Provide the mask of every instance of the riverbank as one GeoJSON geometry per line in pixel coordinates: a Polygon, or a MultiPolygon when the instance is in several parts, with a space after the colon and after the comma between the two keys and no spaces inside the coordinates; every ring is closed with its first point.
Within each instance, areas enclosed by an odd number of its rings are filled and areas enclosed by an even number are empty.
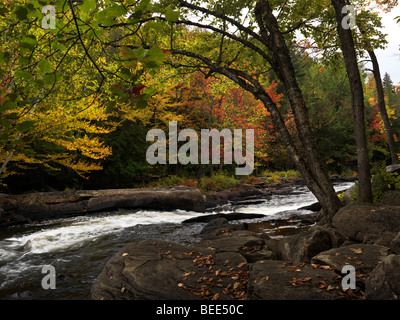
{"type": "MultiPolygon", "coordinates": [[[[88,299],[91,286],[110,258],[125,246],[131,243],[154,239],[177,243],[184,246],[196,245],[201,239],[201,231],[208,222],[187,222],[193,219],[216,218],[221,216],[229,219],[232,224],[248,224],[248,231],[266,234],[273,239],[283,238],[305,230],[312,224],[312,212],[298,209],[315,202],[315,198],[305,187],[300,185],[287,193],[271,195],[269,199],[253,199],[251,203],[239,205],[228,204],[201,212],[178,210],[167,211],[163,210],[124,209],[95,213],[16,226],[2,230],[0,238],[0,299],[33,299],[37,300],[48,299],[75,299],[83,300],[88,299]],[[41,270],[43,265],[51,265],[55,267],[57,276],[57,290],[43,290],[41,286],[42,275],[41,270]],[[260,214],[261,218],[249,218],[260,214]]],[[[338,191],[348,189],[353,183],[338,183],[334,185],[338,191]]]]}
{"type": "MultiPolygon", "coordinates": [[[[203,194],[196,188],[181,186],[158,188],[128,189],[116,189],[92,191],[79,191],[49,192],[15,195],[1,194],[0,199],[0,228],[13,226],[53,219],[60,219],[99,212],[123,209],[174,210],[180,209],[189,211],[204,212],[225,204],[240,205],[249,205],[275,195],[284,195],[291,194],[295,188],[305,185],[304,180],[300,178],[284,178],[278,183],[268,183],[262,178],[253,184],[241,183],[220,191],[210,191],[203,194]]],[[[353,178],[332,177],[332,182],[345,181],[354,181],[353,178]]]]}
{"type": "MultiPolygon", "coordinates": [[[[296,234],[282,238],[272,238],[264,233],[250,231],[247,224],[232,224],[222,217],[209,222],[201,231],[202,240],[194,245],[186,246],[172,242],[156,240],[149,240],[132,243],[126,246],[110,259],[96,280],[91,290],[91,299],[102,300],[242,300],[399,300],[400,293],[400,205],[392,202],[383,202],[379,204],[351,204],[341,209],[334,217],[332,226],[313,225],[296,234]],[[354,270],[350,274],[345,270],[354,270]]],[[[385,199],[399,198],[400,192],[391,192],[385,199]]]]}

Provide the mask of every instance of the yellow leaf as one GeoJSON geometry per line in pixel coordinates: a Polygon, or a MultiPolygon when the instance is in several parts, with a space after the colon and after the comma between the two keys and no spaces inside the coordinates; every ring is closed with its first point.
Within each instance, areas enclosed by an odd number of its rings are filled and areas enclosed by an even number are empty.
{"type": "Polygon", "coordinates": [[[361,248],[357,249],[351,248],[348,249],[351,250],[353,253],[357,254],[361,254],[363,252],[361,248]]]}

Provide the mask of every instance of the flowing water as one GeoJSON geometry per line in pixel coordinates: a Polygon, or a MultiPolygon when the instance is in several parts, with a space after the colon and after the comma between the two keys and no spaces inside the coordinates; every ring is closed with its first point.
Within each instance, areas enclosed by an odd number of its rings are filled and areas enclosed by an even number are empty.
{"type": "MultiPolygon", "coordinates": [[[[48,221],[10,228],[6,230],[2,230],[0,236],[0,299],[88,299],[90,287],[109,259],[123,247],[131,242],[149,239],[159,239],[177,242],[183,244],[191,244],[200,240],[199,234],[205,223],[181,224],[184,220],[205,214],[178,210],[170,212],[139,210],[119,210],[114,212],[107,212],[65,219],[48,221]],[[56,269],[56,290],[43,290],[42,285],[42,280],[46,273],[42,274],[42,267],[51,265],[56,269]]],[[[306,187],[299,187],[293,194],[285,195],[277,195],[257,205],[232,206],[228,205],[218,208],[218,212],[227,213],[237,212],[244,213],[260,213],[266,216],[262,218],[245,220],[245,222],[254,223],[266,222],[287,217],[293,214],[301,215],[311,212],[297,209],[316,202],[315,198],[306,187]]],[[[336,191],[344,190],[350,187],[353,183],[342,183],[335,186],[336,191]]]]}

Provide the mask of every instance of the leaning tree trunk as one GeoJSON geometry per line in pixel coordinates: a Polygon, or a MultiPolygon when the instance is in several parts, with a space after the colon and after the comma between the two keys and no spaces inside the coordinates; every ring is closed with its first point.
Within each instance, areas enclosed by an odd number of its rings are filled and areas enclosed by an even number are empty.
{"type": "Polygon", "coordinates": [[[379,111],[383,121],[386,132],[391,158],[392,164],[399,164],[400,162],[398,158],[397,151],[397,147],[394,136],[392,128],[386,108],[384,96],[384,90],[378,61],[374,51],[369,50],[368,52],[372,62],[373,66],[373,73],[375,80],[377,92],[378,100],[378,105],[379,111]]]}
{"type": "Polygon", "coordinates": [[[340,41],[351,89],[354,121],[357,150],[359,192],[358,201],[361,202],[371,203],[373,201],[371,179],[369,156],[368,151],[366,131],[364,109],[365,111],[364,99],[364,95],[362,83],[358,66],[357,57],[352,32],[350,28],[345,29],[342,25],[342,22],[346,15],[341,11],[346,5],[345,0],[331,0],[331,1],[336,13],[336,19],[338,24],[337,29],[340,41]]]}
{"type": "Polygon", "coordinates": [[[327,215],[331,217],[342,206],[337,196],[330,179],[317,151],[317,146],[312,128],[309,119],[308,110],[304,100],[303,95],[296,78],[294,68],[289,51],[276,19],[268,2],[264,1],[259,1],[256,7],[257,22],[262,29],[263,24],[268,32],[266,43],[272,56],[272,67],[285,87],[286,94],[292,108],[300,142],[300,149],[291,144],[288,145],[290,153],[294,155],[293,159],[298,169],[306,181],[308,186],[318,199],[327,215]]]}

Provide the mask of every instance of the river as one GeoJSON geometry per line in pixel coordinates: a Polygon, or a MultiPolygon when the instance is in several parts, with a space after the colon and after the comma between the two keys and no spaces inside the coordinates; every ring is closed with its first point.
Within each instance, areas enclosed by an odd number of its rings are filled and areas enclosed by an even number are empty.
{"type": "MultiPolygon", "coordinates": [[[[65,219],[48,221],[15,227],[0,231],[0,299],[29,299],[64,300],[68,299],[79,300],[88,299],[91,286],[109,259],[123,247],[131,242],[149,239],[159,239],[186,244],[194,243],[200,240],[199,234],[205,223],[181,224],[184,220],[205,214],[178,210],[169,212],[141,210],[119,210],[114,212],[107,212],[65,219]],[[42,274],[42,266],[51,266],[55,268],[56,274],[56,289],[44,290],[41,285],[43,277],[47,274],[42,274]]],[[[235,206],[227,205],[216,209],[216,212],[230,213],[235,212],[265,214],[263,218],[244,220],[249,223],[258,223],[288,217],[294,213],[298,215],[311,213],[307,210],[296,210],[317,201],[307,187],[300,187],[294,190],[293,194],[272,196],[272,198],[256,205],[235,206]]],[[[345,182],[334,186],[337,191],[345,190],[354,184],[345,182]]]]}

